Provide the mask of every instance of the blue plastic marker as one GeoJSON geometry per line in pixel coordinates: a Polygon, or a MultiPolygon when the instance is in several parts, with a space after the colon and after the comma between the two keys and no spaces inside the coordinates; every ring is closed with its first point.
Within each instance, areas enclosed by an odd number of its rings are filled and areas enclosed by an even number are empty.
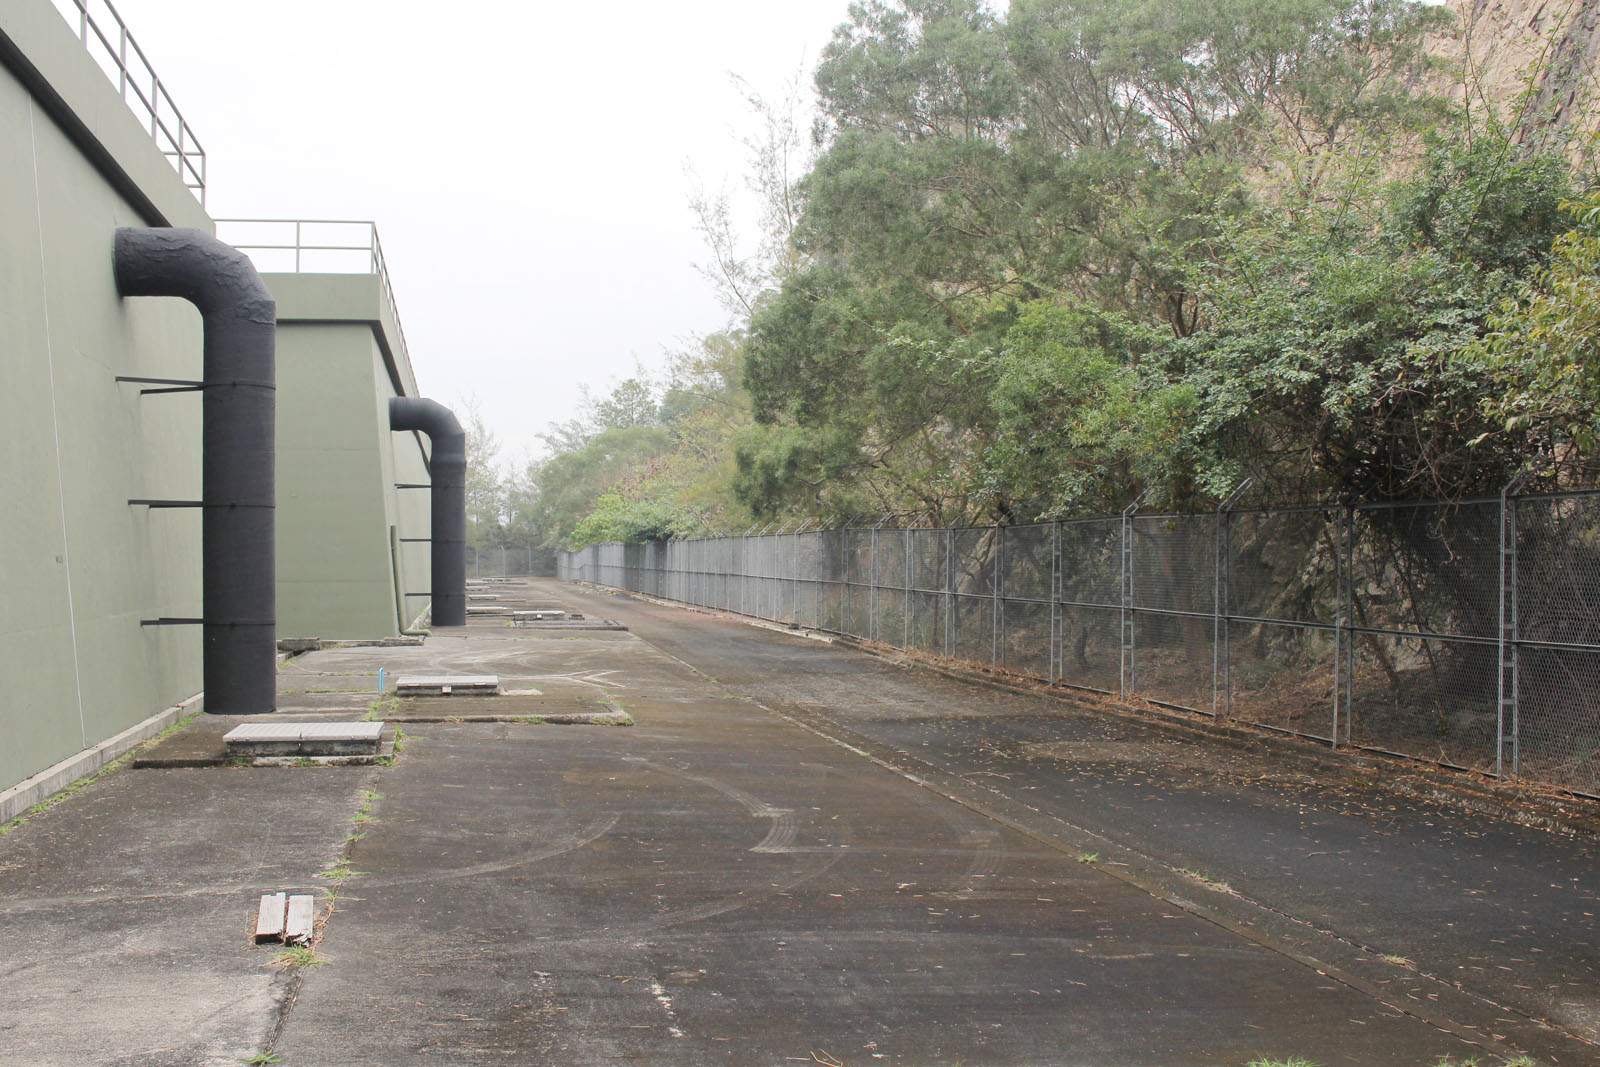
{"type": "Polygon", "coordinates": [[[384,668],[380,666],[378,673],[378,691],[381,695],[384,690],[384,668]]]}

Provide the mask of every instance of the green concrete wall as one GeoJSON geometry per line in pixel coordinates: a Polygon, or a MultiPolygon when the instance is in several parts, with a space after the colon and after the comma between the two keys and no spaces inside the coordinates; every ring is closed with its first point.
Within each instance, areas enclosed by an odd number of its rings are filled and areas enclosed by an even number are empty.
{"type": "Polygon", "coordinates": [[[415,384],[399,338],[397,321],[377,277],[370,275],[271,274],[264,276],[278,303],[277,514],[278,633],[285,638],[368,639],[395,636],[427,606],[428,598],[404,595],[429,590],[429,544],[402,539],[428,537],[430,518],[429,491],[396,488],[397,483],[428,483],[425,436],[388,430],[388,400],[401,391],[415,396],[415,384]]]}
{"type": "Polygon", "coordinates": [[[85,109],[85,124],[150,187],[148,199],[169,206],[172,219],[142,216],[48,114],[18,71],[0,67],[0,395],[0,548],[0,675],[7,683],[0,709],[0,788],[11,785],[194,694],[202,686],[199,627],[140,627],[140,619],[200,614],[200,521],[198,511],[130,508],[128,498],[197,498],[200,490],[200,405],[197,393],[141,397],[138,386],[115,382],[116,375],[196,379],[201,371],[201,330],[198,313],[183,300],[120,300],[111,273],[114,228],[166,222],[205,226],[207,219],[147,138],[137,139],[137,123],[47,2],[0,5],[0,34],[34,48],[33,63],[85,109]]]}
{"type": "Polygon", "coordinates": [[[389,565],[377,424],[369,398],[373,395],[371,332],[359,325],[286,325],[280,326],[278,345],[277,468],[278,628],[281,637],[363,638],[389,636],[396,632],[392,573],[389,565]]]}
{"type": "MultiPolygon", "coordinates": [[[[0,678],[0,792],[195,695],[203,685],[199,626],[140,626],[141,619],[201,615],[200,511],[131,507],[128,499],[198,499],[201,492],[201,409],[199,393],[148,395],[116,376],[197,380],[202,372],[202,326],[193,305],[176,298],[121,299],[115,291],[110,256],[117,226],[212,226],[209,219],[48,0],[0,1],[0,451],[0,678]]],[[[376,276],[266,276],[279,303],[278,460],[279,636],[390,637],[427,605],[399,594],[428,588],[428,545],[400,540],[428,536],[428,492],[395,490],[395,482],[427,482],[425,438],[388,431],[387,402],[395,394],[417,395],[394,309],[376,276]]]]}

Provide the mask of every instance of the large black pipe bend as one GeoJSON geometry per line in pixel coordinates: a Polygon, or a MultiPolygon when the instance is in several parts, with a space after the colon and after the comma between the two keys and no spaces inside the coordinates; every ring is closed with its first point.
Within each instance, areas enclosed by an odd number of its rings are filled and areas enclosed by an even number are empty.
{"type": "Polygon", "coordinates": [[[119,228],[115,234],[114,275],[120,296],[174,296],[190,300],[200,311],[203,323],[202,533],[204,705],[211,714],[251,714],[275,711],[276,653],[274,512],[275,498],[275,301],[248,258],[203,230],[164,228],[119,228]]]}
{"type": "Polygon", "coordinates": [[[431,486],[431,573],[432,623],[436,626],[462,626],[466,625],[465,558],[466,530],[466,434],[449,408],[429,398],[395,397],[389,401],[390,426],[393,431],[418,431],[428,434],[433,447],[430,462],[431,486]]]}

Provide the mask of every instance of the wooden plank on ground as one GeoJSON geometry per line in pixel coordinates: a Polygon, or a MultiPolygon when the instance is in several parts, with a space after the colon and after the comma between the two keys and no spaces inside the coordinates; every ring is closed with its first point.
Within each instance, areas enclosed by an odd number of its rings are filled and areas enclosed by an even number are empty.
{"type": "Polygon", "coordinates": [[[285,942],[303,944],[311,942],[314,925],[314,898],[310,895],[295,895],[288,897],[287,918],[284,936],[285,942]]]}
{"type": "Polygon", "coordinates": [[[263,895],[260,902],[254,938],[257,943],[283,939],[286,922],[287,894],[280,892],[263,895]]]}

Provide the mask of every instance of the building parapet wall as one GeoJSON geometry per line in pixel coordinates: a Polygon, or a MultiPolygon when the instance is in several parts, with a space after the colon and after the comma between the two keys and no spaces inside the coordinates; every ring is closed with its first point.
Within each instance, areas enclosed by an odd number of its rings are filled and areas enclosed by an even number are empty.
{"type": "Polygon", "coordinates": [[[108,0],[52,0],[58,10],[76,30],[86,51],[117,88],[124,102],[149,131],[150,137],[203,207],[206,200],[206,153],[119,13],[108,0]]]}
{"type": "MultiPolygon", "coordinates": [[[[0,6],[0,64],[14,75],[39,106],[148,225],[212,229],[210,219],[137,115],[119,97],[118,89],[88,52],[72,27],[48,0],[8,0],[0,6]]],[[[183,152],[198,151],[198,143],[189,144],[192,133],[185,132],[183,152]]],[[[190,160],[203,174],[203,162],[190,160]]]]}
{"type": "Polygon", "coordinates": [[[249,256],[264,277],[278,302],[279,323],[369,322],[385,358],[396,395],[415,396],[419,394],[394,293],[375,223],[364,220],[217,219],[217,236],[249,256]]]}

